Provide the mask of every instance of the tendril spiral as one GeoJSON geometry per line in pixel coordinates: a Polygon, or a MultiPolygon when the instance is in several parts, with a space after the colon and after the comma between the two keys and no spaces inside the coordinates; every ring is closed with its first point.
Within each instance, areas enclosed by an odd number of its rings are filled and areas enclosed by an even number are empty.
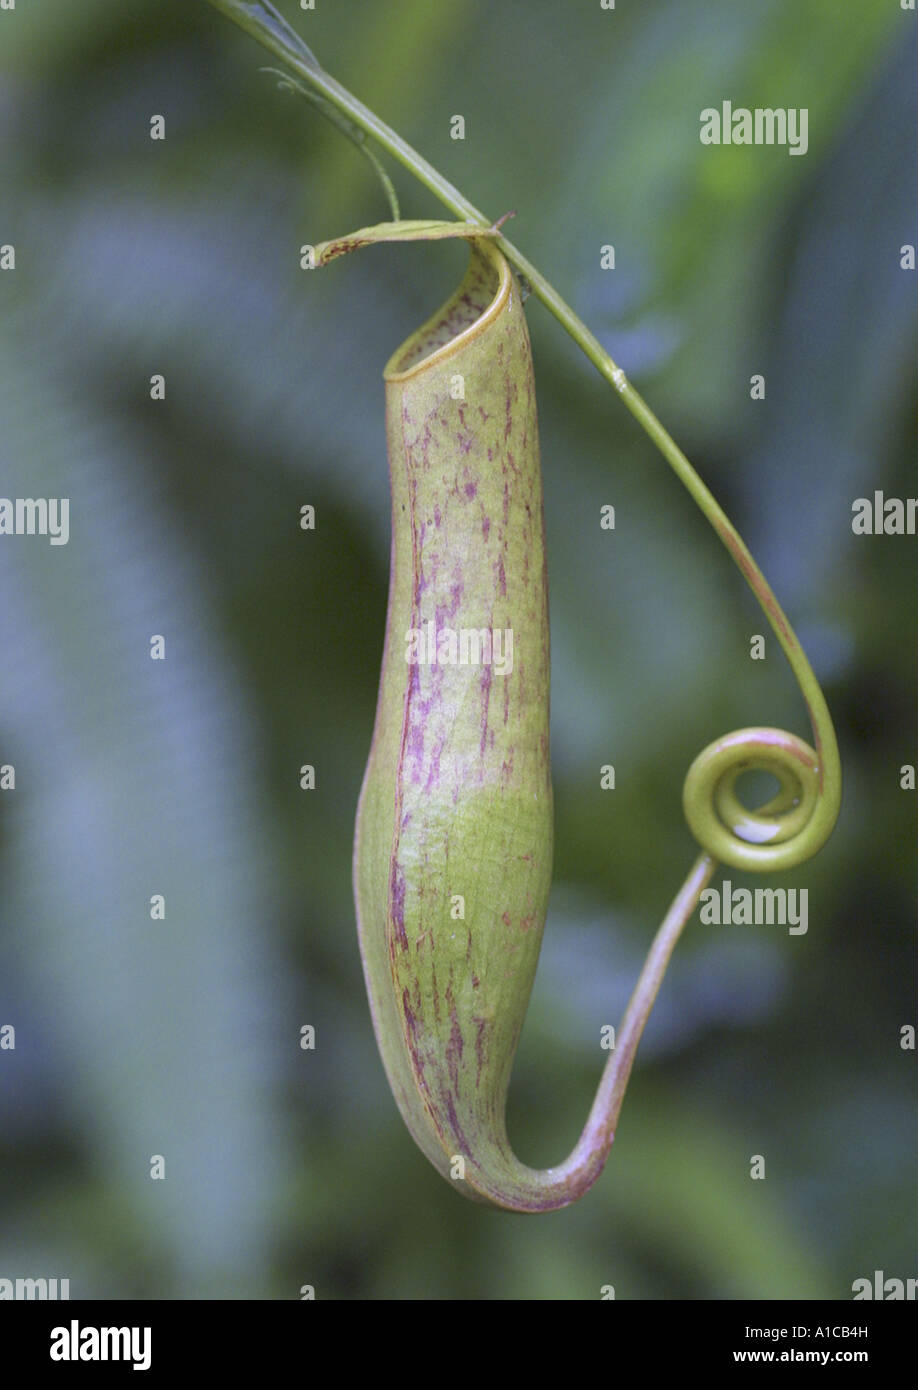
{"type": "Polygon", "coordinates": [[[683,786],[683,806],[688,825],[700,846],[717,859],[735,868],[753,871],[782,871],[806,861],[822,847],[831,832],[836,817],[822,791],[820,757],[810,745],[795,735],[777,728],[756,727],[737,730],[709,744],[692,763],[683,786]],[[736,783],[744,774],[757,771],[770,773],[780,783],[778,793],[757,810],[748,810],[737,794],[736,783]]]}

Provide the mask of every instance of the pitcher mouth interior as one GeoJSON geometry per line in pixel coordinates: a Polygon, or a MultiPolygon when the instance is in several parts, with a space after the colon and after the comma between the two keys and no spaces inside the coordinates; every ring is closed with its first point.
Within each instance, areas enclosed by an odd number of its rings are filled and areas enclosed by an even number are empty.
{"type": "Polygon", "coordinates": [[[403,381],[425,366],[448,357],[496,318],[508,302],[512,287],[512,274],[509,264],[492,241],[484,237],[471,241],[469,262],[464,278],[446,302],[393,353],[384,370],[386,381],[403,381]]]}

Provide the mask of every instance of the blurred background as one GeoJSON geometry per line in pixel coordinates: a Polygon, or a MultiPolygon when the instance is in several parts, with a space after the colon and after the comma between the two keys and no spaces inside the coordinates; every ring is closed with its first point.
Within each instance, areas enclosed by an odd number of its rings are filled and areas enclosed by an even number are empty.
{"type": "MultiPolygon", "coordinates": [[[[837,721],[846,781],[841,823],[819,858],[791,874],[733,884],[809,889],[809,930],[689,924],[647,1032],[606,1173],[578,1206],[544,1218],[507,1216],[460,1200],[415,1148],[396,1111],[376,1052],[357,949],[350,872],[354,812],[372,727],[385,612],[389,529],[381,370],[390,353],[450,292],[465,264],[457,244],[377,248],[310,275],[299,269],[299,247],[389,216],[370,166],[312,109],[258,69],[274,60],[202,0],[47,0],[0,14],[0,243],[15,245],[16,271],[0,273],[0,493],[71,498],[70,544],[7,536],[0,543],[0,763],[15,765],[16,789],[0,792],[0,1025],[15,1025],[15,1050],[0,1051],[0,1277],[69,1277],[72,1297],[295,1298],[308,1283],[320,1298],[596,1299],[609,1283],[619,1299],[850,1298],[856,1277],[918,1276],[918,1085],[899,1030],[918,1021],[916,800],[898,770],[918,760],[918,540],[851,534],[854,497],[916,492],[918,279],[900,268],[900,246],[918,241],[916,17],[883,0],[840,11],[830,0],[668,0],[611,10],[544,0],[337,0],[307,12],[280,1],[322,63],[492,216],[516,209],[511,236],[569,300],[638,385],[741,529],[798,629],[837,721]],[[809,151],[700,145],[699,112],[723,102],[809,109],[809,151]],[[316,766],[316,790],[299,789],[301,764],[316,766]],[[305,503],[317,508],[314,533],[298,528],[305,503]],[[166,660],[150,661],[152,635],[165,636],[166,660]],[[449,138],[452,115],[466,117],[465,141],[449,138]]],[[[681,814],[681,780],[700,747],[730,729],[765,722],[808,734],[803,705],[774,640],[751,662],[749,637],[768,630],[737,572],[646,437],[537,301],[529,300],[543,448],[552,618],[556,868],[543,954],[511,1089],[510,1128],[518,1153],[538,1167],[560,1160],[578,1137],[601,1068],[600,1027],[617,1023],[652,935],[696,853],[681,814]],[[600,530],[600,506],[612,503],[617,530],[600,530]],[[615,764],[616,790],[600,790],[603,763],[615,764]]],[[[395,169],[403,216],[443,215],[427,193],[395,169]]]]}

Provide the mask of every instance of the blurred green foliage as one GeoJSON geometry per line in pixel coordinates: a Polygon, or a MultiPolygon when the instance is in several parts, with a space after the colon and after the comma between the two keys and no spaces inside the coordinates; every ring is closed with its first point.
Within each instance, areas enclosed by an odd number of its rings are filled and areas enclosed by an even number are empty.
{"type": "MultiPolygon", "coordinates": [[[[0,1023],[16,1024],[16,1051],[0,1053],[0,1276],[69,1276],[74,1297],[293,1297],[307,1283],[323,1298],[596,1298],[605,1283],[621,1298],[850,1298],[852,1280],[878,1269],[914,1277],[918,1196],[915,1054],[899,1048],[900,1027],[917,1021],[915,794],[898,790],[899,765],[917,760],[918,564],[915,538],[854,538],[849,522],[855,495],[915,493],[917,290],[898,249],[918,237],[914,18],[879,0],[842,11],[828,0],[682,0],[610,10],[549,0],[281,4],[322,62],[491,215],[516,208],[513,235],[632,375],[747,536],[805,641],[837,719],[847,786],[839,831],[817,860],[778,884],[810,888],[810,931],[690,925],[647,1033],[606,1175],[578,1206],[548,1218],[513,1218],[460,1201],[426,1164],[400,1123],[375,1051],[357,950],[349,874],[354,810],[372,725],[385,611],[389,527],[381,369],[390,352],[452,288],[466,252],[452,245],[381,248],[306,277],[298,248],[386,216],[382,193],[357,151],[258,68],[270,59],[204,4],[49,0],[0,15],[0,243],[16,244],[16,273],[0,275],[0,492],[72,498],[68,547],[8,537],[0,547],[0,762],[16,764],[17,790],[0,797],[0,1023]],[[722,102],[809,108],[810,152],[701,146],[698,113],[722,102]],[[167,661],[149,662],[151,634],[166,635],[167,661]],[[317,507],[316,533],[297,529],[304,502],[317,507]],[[317,790],[299,791],[303,762],[317,766],[317,790]],[[166,401],[149,400],[151,374],[166,375],[166,401]],[[299,1050],[301,1024],[317,1027],[316,1051],[299,1050]],[[166,1156],[166,1182],[150,1181],[151,1155],[166,1156]],[[599,270],[601,245],[615,244],[616,271],[599,270]],[[149,920],[153,893],[167,897],[166,921],[149,920]],[[466,116],[465,142],[449,139],[452,114],[466,116]],[[153,113],[166,116],[166,140],[148,138],[153,113]],[[749,1180],[753,1154],[766,1156],[766,1181],[749,1180]],[[754,372],[767,380],[765,401],[749,399],[754,372]]],[[[517,1150],[534,1165],[563,1157],[580,1131],[601,1064],[600,1027],[617,1022],[647,944],[694,854],[679,808],[683,773],[700,747],[727,729],[768,722],[807,732],[798,697],[774,643],[764,664],[747,659],[762,620],[726,556],[645,438],[538,304],[529,311],[539,387],[552,605],[556,876],[542,964],[514,1078],[510,1119],[517,1150]],[[615,763],[617,790],[600,791],[599,765],[615,763]],[[614,536],[597,524],[606,502],[617,507],[614,536]]],[[[432,199],[396,170],[404,217],[438,214],[432,199]]]]}

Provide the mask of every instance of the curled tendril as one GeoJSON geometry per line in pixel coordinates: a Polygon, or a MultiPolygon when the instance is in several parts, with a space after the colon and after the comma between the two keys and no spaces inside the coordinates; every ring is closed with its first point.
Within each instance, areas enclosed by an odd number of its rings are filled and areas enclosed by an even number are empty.
{"type": "Polygon", "coordinates": [[[700,845],[717,859],[739,870],[777,871],[793,867],[810,858],[822,846],[832,829],[823,813],[826,804],[821,798],[819,761],[814,749],[795,735],[776,728],[757,727],[738,730],[708,745],[693,762],[683,786],[683,804],[688,825],[700,845]],[[745,807],[735,792],[737,779],[750,770],[771,773],[781,785],[778,794],[754,812],[745,807]]]}
{"type": "Polygon", "coordinates": [[[808,860],[824,845],[835,825],[841,804],[841,768],[834,728],[822,691],[794,632],[771,589],[740,536],[686,461],[685,469],[675,469],[706,514],[752,590],[785,653],[806,702],[813,731],[815,747],[785,730],[768,727],[743,728],[712,742],[694,759],[683,786],[683,807],[688,825],[699,844],[713,859],[742,870],[761,872],[788,870],[808,860]],[[778,780],[779,792],[756,811],[746,808],[737,794],[736,785],[742,774],[757,771],[768,772],[778,780]]]}

